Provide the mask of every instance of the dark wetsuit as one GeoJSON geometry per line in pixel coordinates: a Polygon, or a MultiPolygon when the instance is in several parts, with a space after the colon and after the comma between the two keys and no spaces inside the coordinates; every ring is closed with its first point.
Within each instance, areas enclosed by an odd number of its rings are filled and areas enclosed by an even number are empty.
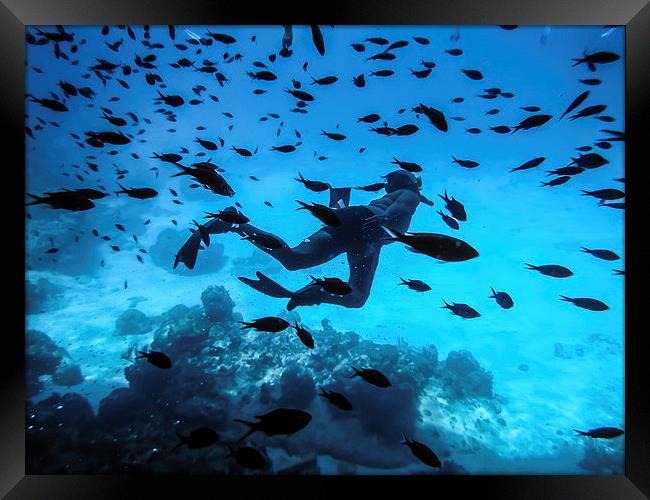
{"type": "MultiPolygon", "coordinates": [[[[340,226],[324,226],[293,248],[278,238],[282,243],[282,248],[270,249],[250,240],[256,246],[276,259],[289,271],[314,267],[329,261],[341,254],[346,252],[350,270],[349,284],[353,292],[341,296],[328,293],[317,286],[309,285],[294,293],[288,305],[289,310],[300,305],[311,305],[326,302],[354,308],[362,307],[369,295],[379,257],[381,247],[390,242],[380,224],[385,225],[401,232],[406,232],[413,214],[420,201],[419,191],[416,187],[395,185],[387,187],[387,194],[365,206],[351,206],[337,209],[336,213],[342,222],[340,226]]],[[[242,235],[254,233],[261,234],[269,234],[249,224],[243,224],[231,230],[242,235]]]]}

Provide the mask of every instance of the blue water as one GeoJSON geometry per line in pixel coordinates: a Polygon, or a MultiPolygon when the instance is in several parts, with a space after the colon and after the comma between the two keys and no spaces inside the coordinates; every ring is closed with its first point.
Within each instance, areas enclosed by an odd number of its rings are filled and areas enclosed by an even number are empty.
{"type": "MultiPolygon", "coordinates": [[[[136,308],[153,317],[178,304],[195,305],[208,284],[225,286],[245,320],[281,314],[286,300],[267,297],[238,281],[237,276],[253,277],[258,268],[292,291],[309,283],[308,275],[348,277],[345,255],[311,269],[288,272],[234,234],[212,235],[210,248],[199,253],[199,266],[219,256],[213,247],[223,246],[224,264],[210,273],[174,273],[171,268],[178,247],[169,247],[166,266],[156,266],[147,254],[142,264],[136,260],[137,248],[150,248],[164,229],[186,230],[207,211],[221,210],[234,201],[200,189],[190,189],[188,177],[170,177],[176,167],[150,158],[154,153],[179,153],[181,146],[189,149],[187,160],[204,150],[194,139],[225,140],[225,146],[193,161],[211,160],[225,170],[224,175],[252,223],[295,246],[320,227],[319,221],[304,211],[296,212],[296,199],[328,204],[328,193],[313,193],[292,179],[298,174],[339,187],[370,185],[395,168],[392,157],[421,164],[422,191],[436,206],[419,205],[409,230],[440,233],[463,239],[480,252],[478,259],[449,264],[409,252],[400,242],[383,248],[370,295],[362,309],[324,304],[296,309],[304,325],[315,328],[326,317],[338,331],[354,331],[373,341],[423,346],[434,343],[442,360],[452,351],[467,350],[494,376],[494,392],[506,400],[502,415],[509,423],[495,435],[477,436],[482,451],[456,459],[472,473],[589,473],[578,465],[591,442],[574,437],[571,430],[606,426],[624,427],[624,278],[612,271],[624,268],[624,211],[601,206],[579,191],[625,187],[614,179],[624,177],[624,144],[616,141],[608,151],[592,145],[608,135],[600,129],[624,130],[624,28],[531,26],[509,31],[496,27],[460,27],[458,41],[449,40],[457,29],[448,26],[322,27],[326,56],[317,54],[308,26],[293,27],[292,57],[269,62],[267,56],[281,48],[282,27],[232,27],[176,26],[177,44],[210,30],[234,35],[238,42],[230,47],[216,43],[195,54],[196,46],[180,52],[169,41],[167,27],[151,27],[151,41],[166,44],[155,51],[141,45],[143,27],[135,27],[137,42],[115,26],[105,38],[100,27],[69,27],[65,29],[88,42],[69,58],[79,60],[78,66],[54,57],[52,44],[27,47],[26,92],[39,97],[63,93],[55,84],[62,80],[98,93],[92,101],[79,96],[66,99],[70,112],[58,113],[27,103],[27,125],[34,129],[37,115],[50,123],[27,140],[26,190],[31,193],[88,187],[117,191],[115,165],[129,173],[119,182],[128,187],[155,187],[160,195],[143,201],[115,195],[96,201],[97,208],[77,213],[37,206],[28,208],[26,280],[45,278],[65,289],[56,308],[27,315],[27,327],[45,332],[79,363],[86,380],[71,390],[87,396],[95,407],[114,388],[127,385],[121,370],[127,363],[121,356],[131,340],[113,336],[116,317],[129,306],[129,297],[144,296],[136,308]],[[183,95],[186,103],[178,108],[153,104],[157,89],[144,81],[145,68],[125,78],[118,69],[105,86],[93,75],[81,78],[97,57],[136,68],[133,57],[156,53],[156,70],[167,86],[162,93],[183,95]],[[101,118],[101,106],[126,119],[125,134],[145,130],[127,145],[80,149],[69,134],[118,129],[101,118]],[[539,187],[549,170],[567,166],[583,146],[591,146],[610,163],[575,176],[562,186],[539,187]],[[574,113],[588,105],[605,104],[614,123],[588,118],[558,120],[571,101],[586,89],[591,95],[574,113]],[[366,51],[358,54],[349,45],[373,37],[409,41],[393,61],[365,61],[384,48],[365,41],[366,51]],[[487,129],[499,125],[514,126],[529,115],[522,106],[537,106],[554,118],[539,128],[501,135],[487,129]],[[464,204],[469,218],[455,232],[438,216],[444,190],[464,204]],[[197,63],[210,58],[230,81],[221,88],[212,75],[168,66],[184,56],[197,63]],[[616,52],[622,59],[590,71],[585,65],[571,66],[585,52],[616,52]],[[445,134],[411,110],[421,102],[444,112],[450,129],[445,134]],[[304,114],[290,112],[297,101],[286,92],[294,78],[316,98],[304,114]],[[558,280],[526,269],[524,264],[559,264],[573,270],[573,277],[558,280]],[[368,130],[386,121],[392,126],[415,123],[420,130],[412,136],[381,136],[368,130]],[[608,311],[592,312],[559,300],[559,295],[597,298],[610,306],[608,311]],[[443,301],[471,304],[482,316],[465,320],[440,307],[443,301]],[[255,61],[264,61],[279,78],[271,83],[247,77],[255,61]],[[511,294],[516,306],[506,311],[489,298],[491,286],[511,294]],[[433,289],[420,294],[399,285],[399,277],[424,280],[433,289]],[[613,250],[622,260],[607,262],[580,251],[581,247],[613,250]],[[487,100],[476,96],[492,86],[516,96],[487,100]],[[415,79],[408,68],[422,70],[421,60],[437,64],[427,78],[415,79]],[[540,155],[547,159],[533,170],[508,171],[540,155]],[[304,143],[288,155],[269,148],[297,142],[296,129],[304,143]],[[479,167],[467,170],[452,162],[452,157],[479,161],[479,167]],[[340,80],[330,86],[311,85],[311,79],[334,75],[340,80]],[[357,123],[357,118],[374,112],[382,117],[376,125],[357,123]],[[460,69],[479,69],[485,77],[480,82],[467,78],[460,69]],[[259,150],[252,158],[239,157],[230,146],[259,150]],[[98,173],[86,169],[87,155],[97,155],[98,173]],[[346,135],[340,143],[321,135],[321,129],[346,135]],[[167,121],[157,108],[173,109],[178,121],[167,121]],[[114,239],[107,243],[89,234],[93,227],[114,239]],[[397,74],[383,79],[368,73],[389,68],[397,74]],[[354,87],[351,77],[365,73],[366,87],[354,87]],[[226,65],[222,53],[243,54],[241,59],[226,65]],[[125,39],[117,54],[103,43],[125,39]],[[597,77],[603,84],[588,87],[577,80],[597,77]],[[199,98],[190,89],[199,83],[208,88],[199,98]],[[444,52],[457,46],[465,52],[457,58],[444,52]],[[430,45],[417,45],[412,36],[428,37],[430,45]],[[176,205],[168,188],[176,190],[184,205],[176,205]],[[126,115],[130,110],[141,119],[137,126],[126,115]],[[128,232],[115,231],[114,223],[123,223],[128,232]],[[44,254],[50,246],[61,248],[57,254],[44,254]],[[482,129],[476,136],[465,131],[473,126],[482,129]],[[204,102],[193,107],[187,101],[197,98],[204,102]],[[124,79],[130,88],[122,88],[115,79],[124,79]],[[44,235],[52,236],[54,244],[43,243],[44,235]],[[259,119],[276,112],[281,118],[259,119]],[[252,257],[250,265],[236,259],[252,257]],[[254,96],[254,88],[268,91],[254,96]],[[108,244],[121,245],[117,253],[108,244]]],[[[622,470],[624,438],[597,444],[622,470]]],[[[383,194],[352,190],[351,205],[364,205],[383,194]]],[[[481,416],[481,405],[466,408],[458,418],[469,421],[481,416]]],[[[50,384],[37,399],[64,388],[50,384]]],[[[423,397],[419,404],[424,409],[432,402],[423,397]]]]}

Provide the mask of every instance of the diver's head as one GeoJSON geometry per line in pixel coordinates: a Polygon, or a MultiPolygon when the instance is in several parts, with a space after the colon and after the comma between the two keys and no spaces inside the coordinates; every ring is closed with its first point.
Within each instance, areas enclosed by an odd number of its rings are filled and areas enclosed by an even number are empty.
{"type": "Polygon", "coordinates": [[[402,170],[396,170],[382,177],[386,179],[385,192],[390,193],[400,189],[409,189],[419,193],[422,183],[421,178],[408,171],[402,170]]]}

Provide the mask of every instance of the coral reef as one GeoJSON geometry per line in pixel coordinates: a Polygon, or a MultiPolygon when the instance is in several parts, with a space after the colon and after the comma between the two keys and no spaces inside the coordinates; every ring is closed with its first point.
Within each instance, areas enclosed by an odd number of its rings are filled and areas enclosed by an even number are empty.
{"type": "Polygon", "coordinates": [[[80,384],[83,380],[80,368],[72,362],[66,350],[60,347],[45,333],[35,330],[26,330],[26,376],[27,396],[31,398],[43,390],[43,384],[39,377],[46,375],[52,376],[52,382],[58,385],[69,386],[80,384]]]}
{"type": "MultiPolygon", "coordinates": [[[[245,441],[264,453],[267,448],[283,452],[266,473],[319,473],[317,455],[327,455],[340,463],[343,471],[354,471],[357,465],[385,470],[414,464],[413,457],[402,448],[401,433],[416,435],[419,396],[433,386],[451,399],[492,398],[492,378],[467,351],[453,352],[441,363],[435,347],[415,348],[403,343],[399,345],[379,344],[363,338],[354,332],[336,332],[329,320],[323,318],[320,329],[311,330],[317,348],[307,350],[291,328],[276,334],[241,330],[238,321],[242,319],[226,289],[210,285],[201,296],[202,306],[175,306],[157,318],[148,318],[134,308],[120,315],[118,331],[130,332],[143,326],[155,327],[149,349],[166,353],[174,363],[171,369],[160,370],[143,359],[134,359],[135,343],[128,348],[134,362],[124,369],[128,387],[116,389],[101,401],[96,417],[84,409],[77,418],[74,409],[88,404],[79,394],[56,395],[29,408],[28,469],[30,473],[61,472],[84,473],[136,472],[234,474],[244,472],[228,457],[224,444],[236,442],[248,429],[233,419],[249,419],[278,407],[299,408],[309,412],[314,417],[310,425],[294,435],[270,437],[257,433],[245,441]],[[201,427],[211,427],[220,435],[220,443],[198,452],[185,447],[175,450],[178,437],[201,427]],[[379,369],[393,384],[385,389],[373,386],[356,376],[350,367],[379,369]],[[354,408],[343,412],[318,395],[319,386],[345,394],[354,408]],[[89,460],[78,460],[77,446],[90,456],[89,460]],[[61,421],[74,423],[54,430],[61,421]],[[46,465],[42,456],[51,458],[46,465]]],[[[440,450],[444,473],[464,473],[464,468],[450,460],[448,449],[440,450]]],[[[301,321],[296,311],[279,315],[301,321]]]]}
{"type": "Polygon", "coordinates": [[[114,335],[118,336],[135,335],[140,335],[148,333],[153,327],[151,319],[139,310],[134,308],[131,308],[124,311],[117,319],[114,335]]]}
{"type": "Polygon", "coordinates": [[[25,280],[26,306],[26,314],[36,314],[55,310],[63,306],[61,299],[63,292],[63,288],[54,284],[45,278],[40,278],[35,282],[29,280],[25,280]]]}
{"type": "Polygon", "coordinates": [[[450,352],[443,364],[444,365],[443,378],[445,382],[445,390],[451,395],[452,399],[464,399],[468,397],[477,397],[490,398],[493,396],[492,387],[493,378],[491,372],[483,370],[469,351],[462,350],[450,352]]]}

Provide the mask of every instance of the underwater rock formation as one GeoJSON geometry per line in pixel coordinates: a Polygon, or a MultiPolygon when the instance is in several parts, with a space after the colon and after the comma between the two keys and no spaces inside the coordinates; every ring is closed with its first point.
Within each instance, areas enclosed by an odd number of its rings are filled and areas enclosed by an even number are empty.
{"type": "Polygon", "coordinates": [[[201,293],[201,300],[205,314],[210,320],[218,322],[231,319],[234,306],[235,305],[226,289],[221,286],[210,286],[201,293]]]}
{"type": "Polygon", "coordinates": [[[118,336],[135,335],[140,335],[148,333],[152,328],[152,322],[146,315],[137,309],[131,308],[124,311],[116,320],[116,327],[114,335],[118,336]]]}
{"type": "Polygon", "coordinates": [[[189,232],[176,230],[171,228],[166,228],[159,233],[155,243],[148,250],[153,263],[171,273],[180,275],[191,276],[216,272],[223,268],[227,262],[227,258],[224,254],[224,246],[217,242],[213,237],[209,248],[200,251],[194,269],[190,270],[183,265],[179,265],[175,270],[173,267],[175,251],[170,252],[170,249],[178,249],[184,244],[190,234],[189,232]]]}
{"type": "Polygon", "coordinates": [[[453,399],[462,399],[474,397],[491,398],[493,395],[492,388],[493,378],[492,373],[483,369],[469,351],[462,350],[450,352],[443,364],[443,377],[445,390],[450,393],[453,399]]]}
{"type": "MultiPolygon", "coordinates": [[[[245,435],[247,428],[232,419],[249,419],[281,406],[310,412],[314,421],[295,435],[270,437],[257,433],[246,440],[246,444],[263,450],[268,446],[285,454],[264,473],[319,473],[316,457],[325,454],[346,465],[344,471],[363,466],[384,470],[413,464],[413,457],[404,451],[400,434],[416,435],[419,397],[428,387],[443,387],[456,398],[489,398],[492,394],[492,378],[467,351],[453,352],[441,364],[435,347],[416,348],[405,345],[378,344],[352,332],[338,332],[326,318],[319,329],[309,328],[315,342],[315,350],[306,349],[291,328],[277,334],[241,330],[234,303],[224,287],[210,286],[202,293],[200,305],[190,307],[179,305],[145,322],[148,329],[156,324],[149,350],[162,351],[172,360],[172,368],[162,370],[143,359],[134,359],[133,347],[129,347],[133,362],[124,371],[129,386],[116,389],[99,403],[97,417],[84,410],[81,418],[53,431],[52,422],[74,418],[65,411],[53,417],[51,406],[89,405],[86,400],[77,394],[56,395],[30,408],[28,441],[30,473],[52,471],[109,473],[136,471],[176,473],[237,474],[242,472],[218,444],[198,453],[185,447],[171,452],[178,442],[177,434],[184,435],[199,427],[213,428],[224,442],[233,442],[245,435]],[[353,375],[352,366],[378,368],[391,382],[389,389],[378,388],[353,375]],[[344,393],[354,408],[343,412],[318,395],[319,387],[344,393]],[[93,458],[86,462],[71,458],[77,445],[93,458]],[[52,463],[44,464],[33,450],[44,453],[52,463]],[[46,426],[47,432],[33,431],[46,426]]],[[[131,308],[121,315],[120,331],[142,328],[144,314],[131,308]]],[[[445,461],[442,469],[450,473],[465,473],[463,468],[449,460],[446,447],[440,455],[445,461]]],[[[295,310],[286,317],[301,321],[295,310]]],[[[434,443],[445,439],[440,435],[434,443]]]]}
{"type": "Polygon", "coordinates": [[[612,447],[602,442],[590,439],[586,441],[584,449],[584,456],[578,465],[589,473],[596,475],[615,474],[623,474],[624,470],[623,466],[624,462],[623,457],[624,453],[623,451],[622,440],[618,443],[614,442],[612,447]]]}
{"type": "Polygon", "coordinates": [[[63,294],[63,288],[54,284],[45,278],[40,278],[35,282],[29,280],[25,280],[26,306],[26,314],[36,314],[55,310],[62,307],[61,299],[63,294]]]}
{"type": "Polygon", "coordinates": [[[46,375],[52,376],[52,382],[58,385],[69,386],[80,384],[83,380],[80,367],[72,362],[66,350],[60,347],[45,333],[35,330],[26,330],[26,376],[27,396],[32,397],[43,390],[43,384],[39,377],[46,375]]]}

